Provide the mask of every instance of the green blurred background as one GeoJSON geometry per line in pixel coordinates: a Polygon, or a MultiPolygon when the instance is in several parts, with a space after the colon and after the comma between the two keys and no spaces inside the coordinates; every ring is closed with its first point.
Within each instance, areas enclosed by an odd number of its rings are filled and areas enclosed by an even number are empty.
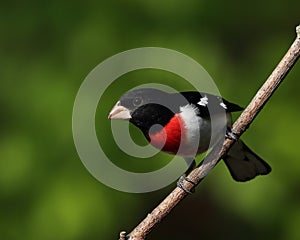
{"type": "MultiPolygon", "coordinates": [[[[106,187],[91,176],[80,161],[75,149],[72,136],[72,108],[76,94],[84,78],[95,66],[108,57],[125,50],[138,47],[151,46],[171,48],[190,56],[204,66],[214,79],[224,98],[243,106],[247,104],[281,58],[295,37],[295,26],[300,23],[300,0],[253,1],[247,2],[236,1],[179,1],[138,0],[120,1],[32,1],[18,1],[0,2],[0,90],[0,122],[0,240],[21,239],[54,239],[58,240],[101,239],[117,239],[120,230],[130,230],[165,197],[176,184],[152,193],[136,194],[123,193],[106,187]]],[[[246,143],[269,163],[273,169],[271,174],[247,183],[237,183],[232,180],[223,163],[219,164],[201,184],[195,193],[183,201],[150,235],[149,239],[299,239],[300,214],[299,107],[300,67],[299,62],[289,74],[281,86],[259,115],[243,137],[246,143]]],[[[170,85],[180,90],[188,90],[184,81],[164,72],[154,71],[143,71],[124,76],[106,91],[107,98],[101,102],[103,110],[97,112],[96,127],[99,139],[105,134],[108,140],[101,143],[107,152],[120,153],[113,156],[121,167],[142,170],[160,167],[158,161],[127,160],[114,144],[108,128],[110,124],[106,117],[109,110],[122,93],[130,87],[143,83],[156,82],[170,85]]],[[[164,165],[168,160],[168,155],[162,153],[158,157],[164,165]]]]}

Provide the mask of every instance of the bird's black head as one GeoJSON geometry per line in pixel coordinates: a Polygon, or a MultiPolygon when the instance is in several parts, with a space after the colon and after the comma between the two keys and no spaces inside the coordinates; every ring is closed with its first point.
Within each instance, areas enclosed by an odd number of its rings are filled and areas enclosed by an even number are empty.
{"type": "Polygon", "coordinates": [[[172,109],[172,96],[174,95],[156,89],[148,88],[143,88],[141,89],[136,89],[128,92],[124,94],[113,108],[109,114],[109,119],[123,119],[128,120],[142,130],[145,135],[147,135],[149,130],[153,125],[158,124],[164,126],[174,115],[174,109],[172,109]]]}

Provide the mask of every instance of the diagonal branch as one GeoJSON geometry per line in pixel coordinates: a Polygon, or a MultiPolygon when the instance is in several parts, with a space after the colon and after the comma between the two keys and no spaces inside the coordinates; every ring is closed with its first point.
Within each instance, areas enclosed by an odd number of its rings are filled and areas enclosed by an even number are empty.
{"type": "MultiPolygon", "coordinates": [[[[290,48],[275,69],[257,93],[250,103],[237,120],[232,127],[232,130],[238,138],[249,126],[277,88],[296,62],[300,55],[300,24],[296,29],[297,36],[290,48]]],[[[144,240],[149,233],[157,226],[159,222],[167,216],[170,212],[181,200],[187,196],[187,193],[180,188],[176,187],[142,222],[126,237],[125,232],[121,232],[120,239],[137,240],[144,240]]],[[[222,157],[229,149],[234,142],[234,140],[228,138],[224,141],[220,142],[218,146],[211,151],[204,160],[201,166],[198,167],[191,172],[188,177],[189,179],[198,185],[201,181],[214,167],[222,157]]],[[[194,186],[190,183],[186,182],[185,185],[188,190],[191,190],[194,186]]]]}

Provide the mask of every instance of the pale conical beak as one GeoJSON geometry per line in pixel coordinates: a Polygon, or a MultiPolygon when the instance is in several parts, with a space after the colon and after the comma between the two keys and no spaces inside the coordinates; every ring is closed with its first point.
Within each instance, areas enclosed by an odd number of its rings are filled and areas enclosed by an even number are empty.
{"type": "Polygon", "coordinates": [[[130,111],[126,108],[121,105],[119,100],[114,107],[113,107],[108,116],[108,119],[117,119],[126,120],[131,119],[130,111]]]}

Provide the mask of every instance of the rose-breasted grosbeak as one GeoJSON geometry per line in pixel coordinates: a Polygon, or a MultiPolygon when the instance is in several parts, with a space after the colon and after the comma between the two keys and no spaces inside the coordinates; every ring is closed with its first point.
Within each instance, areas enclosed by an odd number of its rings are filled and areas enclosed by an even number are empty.
{"type": "MultiPolygon", "coordinates": [[[[142,131],[147,140],[155,147],[161,149],[162,151],[183,156],[187,162],[197,154],[202,153],[212,147],[217,140],[225,136],[226,128],[231,126],[231,112],[241,111],[242,108],[219,97],[207,93],[193,92],[169,93],[155,89],[149,88],[143,88],[130,91],[123,95],[110,112],[108,118],[111,119],[121,119],[128,120],[142,131]]],[[[241,140],[237,140],[226,155],[223,158],[233,178],[237,181],[247,181],[254,178],[255,176],[268,174],[271,170],[270,166],[246,146],[241,140]]]]}

